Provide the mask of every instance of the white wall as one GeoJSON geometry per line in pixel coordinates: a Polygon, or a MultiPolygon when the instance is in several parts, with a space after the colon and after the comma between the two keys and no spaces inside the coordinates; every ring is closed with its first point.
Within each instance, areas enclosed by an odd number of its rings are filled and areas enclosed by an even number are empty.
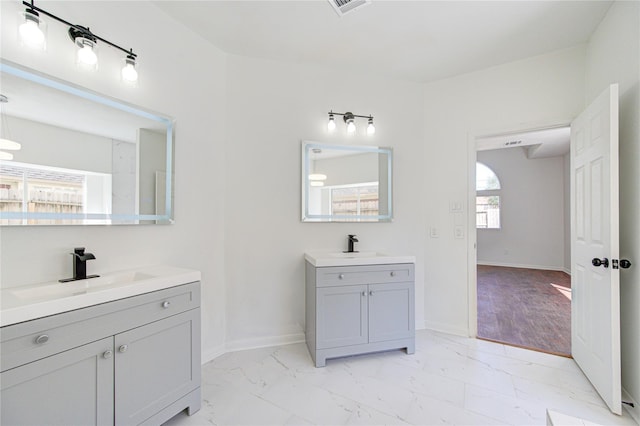
{"type": "MultiPolygon", "coordinates": [[[[227,310],[227,334],[230,348],[250,345],[303,339],[304,325],[304,273],[303,252],[311,250],[346,250],[347,234],[358,234],[360,250],[381,250],[416,256],[417,300],[423,299],[424,264],[423,247],[424,215],[422,193],[423,153],[422,94],[420,85],[366,77],[346,78],[343,73],[312,67],[234,56],[230,56],[228,71],[228,136],[225,159],[227,165],[225,206],[227,310]],[[392,223],[300,223],[301,144],[302,140],[330,143],[346,143],[394,147],[394,183],[395,218],[392,223]],[[370,138],[365,135],[366,120],[358,121],[359,133],[349,139],[342,125],[332,135],[327,132],[327,112],[331,110],[375,116],[377,133],[370,138]]],[[[423,306],[419,302],[416,307],[416,322],[423,323],[423,306]]]]}
{"type": "Polygon", "coordinates": [[[49,21],[47,52],[36,52],[22,49],[17,42],[17,12],[23,8],[20,2],[1,1],[2,29],[1,51],[4,58],[143,107],[173,116],[176,120],[176,224],[172,226],[60,226],[0,227],[0,286],[5,287],[52,280],[68,276],[72,266],[68,253],[73,247],[84,246],[98,257],[87,266],[92,274],[160,263],[196,268],[202,271],[203,315],[203,350],[212,352],[224,344],[225,303],[224,286],[224,220],[223,216],[225,105],[226,55],[175,22],[149,2],[121,2],[99,1],[86,2],[76,1],[47,2],[43,7],[67,20],[89,26],[98,34],[117,43],[132,46],[140,58],[140,83],[138,88],[130,88],[120,83],[119,74],[123,58],[115,50],[105,46],[101,46],[99,71],[87,74],[76,69],[74,62],[74,48],[63,25],[49,21]]]}
{"type": "Polygon", "coordinates": [[[586,59],[586,100],[588,104],[611,83],[619,83],[620,101],[619,105],[620,147],[620,255],[633,263],[632,268],[620,271],[621,281],[622,381],[623,387],[635,401],[636,407],[633,411],[636,420],[640,422],[640,335],[640,242],[640,224],[637,217],[640,207],[640,29],[640,2],[615,2],[588,43],[586,59]]]}
{"type": "Polygon", "coordinates": [[[468,224],[475,223],[475,206],[471,206],[473,216],[468,215],[469,203],[470,169],[475,162],[473,136],[541,127],[545,123],[562,121],[568,122],[582,110],[584,83],[584,47],[577,47],[427,84],[424,89],[425,106],[423,120],[425,128],[423,171],[426,226],[439,230],[439,238],[428,238],[423,229],[415,229],[423,235],[425,247],[425,316],[427,327],[466,335],[470,330],[468,305],[470,297],[468,283],[469,265],[475,265],[475,253],[469,249],[475,241],[475,227],[468,224]],[[450,212],[450,202],[461,202],[464,207],[463,213],[450,212]],[[454,239],[454,226],[463,226],[465,239],[454,239]]]}
{"type": "Polygon", "coordinates": [[[565,245],[563,157],[528,159],[523,148],[511,148],[477,152],[477,160],[491,168],[497,175],[501,182],[500,200],[501,229],[477,229],[477,263],[501,266],[525,267],[537,269],[563,270],[565,245]]]}

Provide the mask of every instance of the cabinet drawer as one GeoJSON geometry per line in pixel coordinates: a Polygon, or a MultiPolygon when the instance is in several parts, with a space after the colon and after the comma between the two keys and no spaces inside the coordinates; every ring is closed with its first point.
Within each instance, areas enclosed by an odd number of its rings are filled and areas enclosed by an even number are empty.
{"type": "Polygon", "coordinates": [[[375,265],[348,267],[326,267],[316,268],[316,287],[322,287],[382,283],[405,282],[414,280],[414,264],[389,264],[387,265],[375,265]]]}
{"type": "Polygon", "coordinates": [[[0,371],[4,371],[60,352],[72,348],[192,309],[199,307],[200,293],[199,283],[191,283],[76,310],[0,328],[0,351],[2,356],[0,362],[0,371]]]}

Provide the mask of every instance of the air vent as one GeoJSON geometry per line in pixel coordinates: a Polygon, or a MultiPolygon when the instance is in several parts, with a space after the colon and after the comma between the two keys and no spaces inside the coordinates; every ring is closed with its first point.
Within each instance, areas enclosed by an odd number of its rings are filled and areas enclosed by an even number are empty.
{"type": "Polygon", "coordinates": [[[342,16],[356,9],[371,3],[371,0],[328,0],[338,15],[342,16]]]}
{"type": "Polygon", "coordinates": [[[517,145],[522,143],[522,140],[515,140],[513,141],[509,141],[505,143],[505,146],[512,146],[517,145]]]}

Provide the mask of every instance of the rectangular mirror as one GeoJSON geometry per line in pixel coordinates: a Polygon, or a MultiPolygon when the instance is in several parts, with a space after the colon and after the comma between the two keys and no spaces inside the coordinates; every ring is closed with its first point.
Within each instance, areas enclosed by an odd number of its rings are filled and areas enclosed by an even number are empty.
{"type": "Polygon", "coordinates": [[[172,224],[173,198],[172,193],[173,121],[170,117],[152,112],[105,96],[3,60],[0,65],[2,129],[0,151],[0,225],[172,224]]]}
{"type": "Polygon", "coordinates": [[[346,145],[330,145],[307,141],[302,141],[302,222],[387,222],[392,220],[392,148],[346,145]]]}

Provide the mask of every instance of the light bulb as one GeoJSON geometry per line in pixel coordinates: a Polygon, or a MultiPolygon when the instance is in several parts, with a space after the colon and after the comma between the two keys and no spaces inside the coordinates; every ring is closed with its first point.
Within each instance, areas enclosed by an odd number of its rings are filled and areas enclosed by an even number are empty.
{"type": "Polygon", "coordinates": [[[316,181],[323,181],[327,179],[327,175],[318,173],[314,174],[310,174],[309,176],[309,180],[316,181]]]}
{"type": "Polygon", "coordinates": [[[373,123],[373,118],[371,117],[368,119],[367,134],[371,135],[375,133],[375,127],[373,123]]]}
{"type": "Polygon", "coordinates": [[[320,187],[324,186],[324,182],[320,181],[310,181],[310,186],[315,187],[320,187]]]}
{"type": "Polygon", "coordinates": [[[350,133],[355,133],[356,129],[356,128],[355,124],[353,120],[349,120],[347,124],[347,132],[350,133]]]}
{"type": "Polygon", "coordinates": [[[24,20],[19,26],[18,30],[20,39],[23,44],[29,47],[39,49],[44,49],[45,45],[45,35],[41,27],[41,22],[38,16],[37,12],[27,9],[25,12],[20,14],[24,20]]]}
{"type": "Polygon", "coordinates": [[[7,152],[1,151],[0,152],[0,160],[5,160],[9,161],[13,160],[13,154],[7,152]]]}
{"type": "Polygon", "coordinates": [[[2,138],[0,138],[0,149],[3,150],[20,150],[21,148],[21,144],[17,142],[8,139],[2,138]]]}
{"type": "Polygon", "coordinates": [[[77,65],[82,68],[88,70],[92,71],[97,69],[98,58],[95,49],[95,42],[87,37],[78,37],[74,40],[79,47],[77,54],[77,65]]]}
{"type": "Polygon", "coordinates": [[[335,130],[336,126],[336,125],[333,114],[330,114],[329,117],[328,125],[327,126],[329,131],[331,131],[335,130]]]}
{"type": "Polygon", "coordinates": [[[136,67],[135,58],[128,56],[125,60],[125,64],[121,71],[121,75],[123,82],[134,85],[137,83],[138,77],[138,73],[136,67]]]}

